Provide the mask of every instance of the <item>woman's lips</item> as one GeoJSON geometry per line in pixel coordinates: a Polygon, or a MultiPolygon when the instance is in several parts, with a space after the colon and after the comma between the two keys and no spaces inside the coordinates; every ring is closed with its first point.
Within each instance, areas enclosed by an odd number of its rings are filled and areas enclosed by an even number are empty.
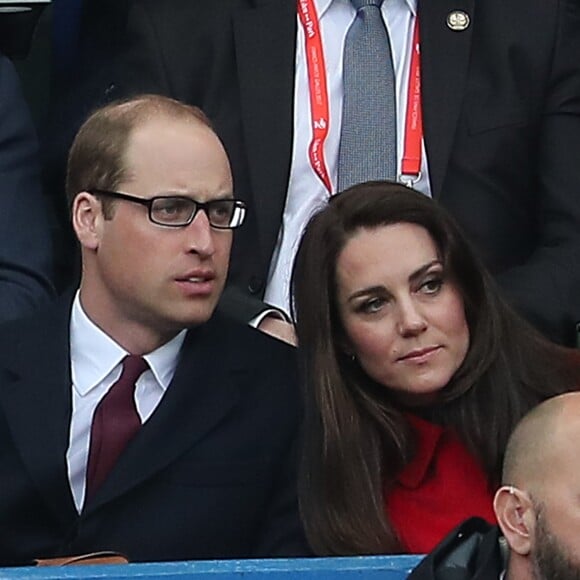
{"type": "Polygon", "coordinates": [[[428,361],[431,357],[437,353],[443,347],[440,345],[436,345],[432,346],[419,349],[415,349],[402,356],[397,359],[397,362],[405,362],[420,363],[428,361]]]}

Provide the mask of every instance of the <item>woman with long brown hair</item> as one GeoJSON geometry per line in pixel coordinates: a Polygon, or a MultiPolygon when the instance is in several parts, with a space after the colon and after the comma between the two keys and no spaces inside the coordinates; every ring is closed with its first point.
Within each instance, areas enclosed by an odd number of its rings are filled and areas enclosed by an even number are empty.
{"type": "Polygon", "coordinates": [[[302,514],[312,548],[319,554],[361,554],[429,551],[446,533],[465,518],[476,514],[493,521],[492,492],[499,479],[504,448],[515,423],[535,404],[552,395],[576,388],[580,383],[580,353],[549,343],[503,301],[492,279],[455,223],[443,208],[430,199],[403,186],[386,182],[360,184],[338,195],[308,224],[297,256],[293,279],[295,320],[306,387],[305,441],[300,489],[302,514]]]}

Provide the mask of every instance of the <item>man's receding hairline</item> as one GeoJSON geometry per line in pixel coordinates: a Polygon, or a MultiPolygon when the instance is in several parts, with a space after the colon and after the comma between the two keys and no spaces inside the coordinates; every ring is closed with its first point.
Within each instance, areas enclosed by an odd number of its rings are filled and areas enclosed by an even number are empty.
{"type": "Polygon", "coordinates": [[[170,98],[160,95],[149,94],[115,103],[111,103],[110,110],[106,113],[118,117],[135,115],[132,125],[131,133],[149,120],[155,120],[163,117],[173,120],[188,120],[197,125],[204,126],[214,131],[210,121],[200,109],[170,98]]]}
{"type": "MultiPolygon", "coordinates": [[[[119,116],[135,114],[131,126],[127,133],[125,147],[122,155],[125,164],[130,144],[135,134],[146,127],[150,123],[162,120],[188,123],[201,129],[205,129],[215,135],[215,131],[201,110],[168,98],[155,95],[147,95],[117,104],[118,109],[128,108],[126,111],[119,110],[119,116]]],[[[126,165],[123,169],[128,169],[126,165]]]]}
{"type": "MultiPolygon", "coordinates": [[[[115,189],[120,181],[126,179],[129,172],[126,156],[130,142],[136,130],[150,121],[165,119],[183,123],[203,132],[203,126],[219,140],[208,117],[199,108],[162,95],[150,94],[144,94],[112,102],[93,111],[84,122],[76,135],[68,157],[67,168],[66,191],[68,201],[71,206],[76,195],[91,188],[104,189],[115,189]]],[[[104,206],[113,206],[114,202],[110,200],[101,200],[104,206]]]]}

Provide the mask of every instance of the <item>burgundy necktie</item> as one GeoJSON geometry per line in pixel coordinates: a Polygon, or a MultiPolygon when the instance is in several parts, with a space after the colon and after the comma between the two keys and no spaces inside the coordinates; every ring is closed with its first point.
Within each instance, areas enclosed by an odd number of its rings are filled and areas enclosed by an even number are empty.
{"type": "Polygon", "coordinates": [[[141,425],[140,419],[134,401],[134,393],[136,381],[148,367],[147,363],[142,357],[130,355],[123,360],[121,376],[99,403],[95,411],[92,424],[86,483],[86,499],[90,498],[104,481],[129,441],[134,437],[141,425]]]}

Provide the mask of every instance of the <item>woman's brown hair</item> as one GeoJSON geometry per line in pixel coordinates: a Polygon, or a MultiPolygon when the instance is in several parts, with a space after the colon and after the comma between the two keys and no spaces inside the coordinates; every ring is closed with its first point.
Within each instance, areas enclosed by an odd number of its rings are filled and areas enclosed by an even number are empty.
{"type": "Polygon", "coordinates": [[[453,279],[462,295],[470,334],[470,345],[465,360],[448,385],[441,390],[436,405],[422,410],[431,420],[454,429],[485,470],[490,487],[499,483],[503,455],[508,438],[517,421],[533,406],[547,397],[576,388],[580,383],[580,353],[548,342],[506,304],[473,248],[448,213],[438,203],[402,185],[386,182],[372,182],[358,185],[332,198],[327,207],[311,219],[301,240],[293,275],[293,310],[306,389],[305,441],[301,465],[300,504],[309,540],[316,553],[326,555],[396,553],[403,549],[385,513],[385,493],[401,469],[413,458],[414,439],[400,407],[389,394],[388,388],[373,382],[343,349],[344,337],[336,302],[336,263],[345,244],[360,228],[370,229],[401,222],[419,225],[427,230],[437,246],[446,275],[453,279]]]}

